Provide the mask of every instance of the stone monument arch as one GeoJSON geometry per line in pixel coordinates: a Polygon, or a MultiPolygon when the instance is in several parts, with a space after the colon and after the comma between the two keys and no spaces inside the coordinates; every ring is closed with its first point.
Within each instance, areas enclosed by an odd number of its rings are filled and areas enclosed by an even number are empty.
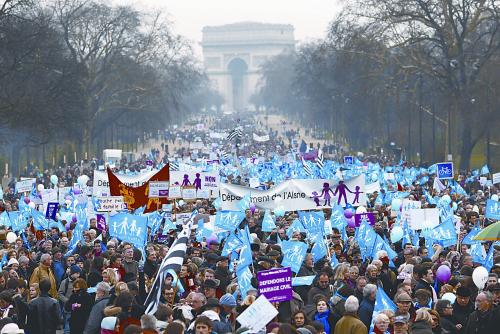
{"type": "Polygon", "coordinates": [[[270,24],[251,22],[237,23],[219,26],[204,27],[201,45],[203,49],[204,68],[214,88],[223,96],[225,102],[222,109],[233,111],[239,111],[251,108],[250,98],[255,93],[261,74],[261,66],[266,60],[283,52],[293,50],[295,46],[293,26],[284,24],[270,24]]]}

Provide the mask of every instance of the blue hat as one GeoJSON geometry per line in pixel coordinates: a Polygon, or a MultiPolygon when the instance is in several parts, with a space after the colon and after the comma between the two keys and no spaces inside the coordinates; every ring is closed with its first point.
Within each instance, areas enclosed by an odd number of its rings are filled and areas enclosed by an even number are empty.
{"type": "Polygon", "coordinates": [[[227,293],[220,298],[219,303],[219,304],[224,306],[235,307],[237,306],[235,298],[231,294],[227,293]]]}
{"type": "Polygon", "coordinates": [[[77,273],[80,273],[80,275],[82,271],[81,269],[78,265],[72,265],[70,268],[70,275],[77,273]]]}

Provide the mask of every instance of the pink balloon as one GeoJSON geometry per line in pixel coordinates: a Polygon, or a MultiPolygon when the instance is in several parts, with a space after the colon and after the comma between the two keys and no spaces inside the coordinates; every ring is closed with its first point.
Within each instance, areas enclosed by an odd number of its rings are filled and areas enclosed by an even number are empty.
{"type": "Polygon", "coordinates": [[[344,214],[345,218],[350,219],[353,215],[353,213],[351,209],[346,209],[344,212],[344,214]]]}
{"type": "Polygon", "coordinates": [[[351,216],[349,219],[347,219],[348,226],[351,228],[354,228],[355,226],[355,221],[354,217],[351,216]]]}
{"type": "Polygon", "coordinates": [[[436,273],[436,277],[439,281],[443,283],[447,283],[450,280],[451,276],[451,271],[449,267],[445,265],[441,265],[437,270],[436,273]]]}

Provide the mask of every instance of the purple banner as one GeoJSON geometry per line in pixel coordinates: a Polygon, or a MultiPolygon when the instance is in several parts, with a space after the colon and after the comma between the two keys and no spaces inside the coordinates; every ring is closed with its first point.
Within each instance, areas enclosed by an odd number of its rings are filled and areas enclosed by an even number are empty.
{"type": "Polygon", "coordinates": [[[301,153],[301,156],[305,159],[303,160],[308,160],[313,161],[317,159],[318,155],[318,151],[317,150],[313,150],[306,153],[301,153]]]}
{"type": "Polygon", "coordinates": [[[292,299],[292,272],[290,267],[283,268],[276,268],[264,271],[258,272],[257,276],[259,284],[259,293],[263,295],[271,302],[280,302],[290,300],[292,299]]]}
{"type": "Polygon", "coordinates": [[[56,215],[58,208],[59,203],[53,202],[49,202],[47,205],[46,215],[45,215],[47,219],[51,219],[54,220],[56,219],[56,215]]]}
{"type": "Polygon", "coordinates": [[[366,212],[366,213],[359,214],[355,214],[355,226],[358,227],[359,227],[363,219],[367,220],[367,221],[372,227],[375,223],[375,217],[374,213],[370,212],[366,212]]]}
{"type": "Polygon", "coordinates": [[[160,235],[162,234],[158,235],[157,240],[158,243],[164,243],[168,242],[169,238],[169,235],[160,235]]]}
{"type": "Polygon", "coordinates": [[[106,229],[106,220],[105,215],[101,214],[97,214],[96,217],[97,222],[97,226],[98,230],[102,231],[106,229]]]}

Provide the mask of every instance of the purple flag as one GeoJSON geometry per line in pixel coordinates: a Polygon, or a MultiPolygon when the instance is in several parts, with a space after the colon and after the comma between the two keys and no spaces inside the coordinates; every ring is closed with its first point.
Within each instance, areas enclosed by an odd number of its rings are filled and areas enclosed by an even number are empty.
{"type": "Polygon", "coordinates": [[[372,227],[375,223],[375,217],[374,213],[370,212],[366,212],[366,213],[359,214],[355,214],[355,225],[356,227],[360,227],[360,225],[363,219],[365,219],[372,227]]]}

